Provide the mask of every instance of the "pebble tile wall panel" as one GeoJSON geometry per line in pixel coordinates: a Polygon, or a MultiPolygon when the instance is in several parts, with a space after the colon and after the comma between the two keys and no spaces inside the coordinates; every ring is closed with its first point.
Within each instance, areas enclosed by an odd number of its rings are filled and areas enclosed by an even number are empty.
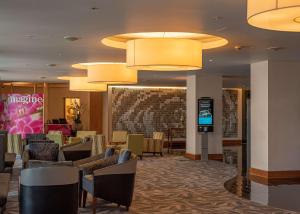
{"type": "Polygon", "coordinates": [[[126,130],[130,133],[144,133],[146,137],[151,137],[154,131],[162,131],[167,134],[168,128],[172,127],[181,128],[185,128],[186,106],[186,89],[174,89],[152,88],[145,88],[141,89],[133,88],[112,88],[112,126],[113,130],[126,130]]]}
{"type": "MultiPolygon", "coordinates": [[[[130,133],[144,133],[146,137],[151,137],[154,131],[162,131],[167,134],[168,127],[178,127],[183,128],[185,127],[186,113],[186,89],[173,89],[151,88],[145,88],[141,89],[133,88],[112,88],[112,126],[113,130],[126,130],[130,133]]],[[[233,89],[223,89],[223,138],[234,138],[238,137],[238,91],[233,89]]],[[[176,137],[185,137],[183,136],[173,136],[176,137]]],[[[180,135],[186,135],[184,133],[180,135]]]]}
{"type": "Polygon", "coordinates": [[[226,138],[237,138],[238,136],[238,90],[224,89],[223,92],[223,137],[226,138]]]}

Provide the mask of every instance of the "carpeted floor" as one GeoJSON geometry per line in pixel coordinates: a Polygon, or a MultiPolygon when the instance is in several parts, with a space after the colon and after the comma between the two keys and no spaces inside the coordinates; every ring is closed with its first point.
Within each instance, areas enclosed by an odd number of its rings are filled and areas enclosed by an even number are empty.
{"type": "MultiPolygon", "coordinates": [[[[224,188],[224,182],[234,176],[236,172],[231,166],[218,162],[211,161],[207,162],[195,161],[191,161],[180,156],[168,156],[163,158],[157,157],[146,157],[141,161],[138,162],[138,166],[134,196],[133,202],[131,207],[129,213],[143,213],[152,214],[156,213],[167,214],[172,213],[189,214],[196,213],[194,214],[205,213],[209,214],[244,213],[270,213],[274,214],[285,213],[295,213],[261,205],[238,197],[228,192],[224,188]]],[[[17,179],[19,170],[15,168],[13,179],[11,183],[6,213],[11,214],[18,214],[17,191],[18,183],[17,179]]],[[[124,209],[118,207],[114,204],[109,203],[99,200],[98,203],[97,213],[126,213],[124,209]]],[[[90,204],[85,208],[80,208],[80,213],[83,214],[91,213],[90,204]]]]}

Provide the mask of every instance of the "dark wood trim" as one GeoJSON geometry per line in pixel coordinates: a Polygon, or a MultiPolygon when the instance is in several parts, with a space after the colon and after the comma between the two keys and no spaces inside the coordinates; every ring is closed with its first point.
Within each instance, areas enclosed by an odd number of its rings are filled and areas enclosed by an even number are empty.
{"type": "MultiPolygon", "coordinates": [[[[223,161],[223,154],[209,154],[208,157],[209,160],[222,161],[223,161]]],[[[201,154],[195,154],[185,153],[185,157],[192,160],[201,160],[201,154]]]]}
{"type": "Polygon", "coordinates": [[[208,159],[210,160],[221,161],[222,163],[223,159],[223,154],[208,154],[208,159]]]}
{"type": "Polygon", "coordinates": [[[201,160],[201,155],[200,154],[196,155],[196,154],[185,153],[185,157],[192,160],[201,160]]]}
{"type": "Polygon", "coordinates": [[[282,171],[267,171],[259,169],[254,168],[250,168],[249,172],[250,176],[250,179],[259,183],[267,184],[274,183],[298,183],[300,180],[300,170],[282,171]]]}
{"type": "Polygon", "coordinates": [[[229,146],[241,146],[242,144],[242,140],[223,140],[223,145],[224,147],[229,146]]]}

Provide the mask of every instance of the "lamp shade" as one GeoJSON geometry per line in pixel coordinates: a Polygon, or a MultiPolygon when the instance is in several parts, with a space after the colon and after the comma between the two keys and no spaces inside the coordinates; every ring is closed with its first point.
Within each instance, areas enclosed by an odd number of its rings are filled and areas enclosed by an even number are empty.
{"type": "Polygon", "coordinates": [[[102,43],[110,47],[126,49],[126,62],[128,67],[139,70],[166,71],[174,71],[197,70],[202,68],[202,50],[215,48],[223,46],[229,42],[225,39],[217,36],[205,34],[185,32],[142,32],[138,33],[130,33],[111,36],[102,39],[102,43]]]}
{"type": "Polygon", "coordinates": [[[281,31],[300,32],[300,0],[248,0],[248,23],[253,26],[265,29],[281,31]]]}
{"type": "Polygon", "coordinates": [[[163,38],[150,38],[148,39],[139,39],[131,40],[127,42],[127,66],[131,68],[139,69],[144,70],[159,70],[163,71],[186,70],[196,70],[202,68],[202,44],[200,41],[189,39],[163,38]]]}
{"type": "Polygon", "coordinates": [[[101,83],[103,84],[98,84],[88,83],[87,81],[87,77],[70,77],[70,91],[87,91],[94,92],[99,91],[99,92],[103,91],[107,91],[107,84],[101,83]]]}
{"type": "Polygon", "coordinates": [[[98,62],[94,63],[83,63],[72,65],[72,67],[80,69],[87,69],[88,73],[88,76],[87,81],[90,83],[96,83],[117,84],[136,84],[138,80],[137,75],[137,70],[127,68],[126,64],[124,63],[109,63],[98,62]]]}

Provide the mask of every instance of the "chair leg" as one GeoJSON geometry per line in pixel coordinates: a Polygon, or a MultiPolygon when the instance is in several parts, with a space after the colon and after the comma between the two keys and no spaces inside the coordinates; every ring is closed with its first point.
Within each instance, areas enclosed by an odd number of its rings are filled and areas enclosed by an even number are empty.
{"type": "Polygon", "coordinates": [[[126,211],[129,211],[129,206],[126,206],[126,211]]]}
{"type": "Polygon", "coordinates": [[[96,214],[96,209],[97,201],[96,197],[93,197],[92,207],[93,209],[93,214],[96,214]]]}
{"type": "Polygon", "coordinates": [[[81,207],[82,197],[82,190],[79,190],[79,207],[81,207]]]}
{"type": "Polygon", "coordinates": [[[140,158],[141,161],[143,157],[142,155],[139,156],[140,158]]]}
{"type": "Polygon", "coordinates": [[[163,153],[161,152],[160,151],[160,156],[163,157],[163,153]]]}
{"type": "Polygon", "coordinates": [[[86,206],[87,192],[88,191],[83,190],[83,205],[84,209],[86,206]]]}

